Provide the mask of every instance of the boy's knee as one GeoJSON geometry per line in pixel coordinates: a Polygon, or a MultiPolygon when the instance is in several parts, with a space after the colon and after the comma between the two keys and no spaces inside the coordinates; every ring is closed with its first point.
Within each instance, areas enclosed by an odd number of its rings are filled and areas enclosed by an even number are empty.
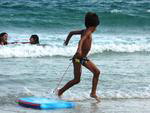
{"type": "Polygon", "coordinates": [[[99,77],[100,73],[100,70],[97,69],[94,74],[96,77],[99,77]]]}

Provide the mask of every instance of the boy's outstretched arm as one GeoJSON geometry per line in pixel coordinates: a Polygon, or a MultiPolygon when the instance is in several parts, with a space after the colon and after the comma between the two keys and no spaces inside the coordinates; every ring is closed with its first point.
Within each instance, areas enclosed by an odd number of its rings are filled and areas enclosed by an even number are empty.
{"type": "Polygon", "coordinates": [[[83,30],[79,30],[77,31],[71,31],[68,35],[65,41],[64,40],[64,45],[67,46],[69,42],[69,41],[73,35],[77,35],[80,34],[78,35],[82,34],[83,30]]]}

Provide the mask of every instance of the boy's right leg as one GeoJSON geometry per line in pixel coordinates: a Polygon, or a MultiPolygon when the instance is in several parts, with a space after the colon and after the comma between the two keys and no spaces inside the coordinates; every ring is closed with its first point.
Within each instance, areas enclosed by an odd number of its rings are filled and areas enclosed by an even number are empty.
{"type": "Polygon", "coordinates": [[[81,68],[81,64],[78,63],[73,61],[74,71],[74,79],[68,82],[65,86],[58,90],[58,96],[60,96],[67,90],[74,85],[80,82],[81,72],[82,71],[81,68]]]}
{"type": "Polygon", "coordinates": [[[99,98],[96,93],[98,81],[99,79],[100,71],[93,62],[89,60],[90,61],[85,62],[84,66],[88,69],[93,73],[92,87],[92,88],[90,96],[94,98],[99,101],[99,98]]]}

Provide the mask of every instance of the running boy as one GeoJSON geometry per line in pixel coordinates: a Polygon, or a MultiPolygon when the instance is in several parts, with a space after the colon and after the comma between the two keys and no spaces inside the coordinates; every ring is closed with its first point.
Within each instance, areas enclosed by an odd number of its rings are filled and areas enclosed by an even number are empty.
{"type": "Polygon", "coordinates": [[[90,12],[88,12],[85,17],[85,23],[86,29],[77,31],[74,31],[70,32],[64,43],[64,45],[68,45],[69,41],[73,35],[81,35],[81,38],[78,44],[78,48],[72,60],[74,68],[74,79],[68,82],[65,86],[58,90],[58,96],[60,96],[67,90],[74,85],[79,83],[80,82],[81,72],[81,65],[85,66],[85,67],[93,73],[92,88],[90,96],[93,98],[94,98],[99,101],[99,98],[96,93],[97,86],[100,73],[100,71],[92,61],[87,58],[87,54],[88,54],[91,48],[92,40],[92,34],[96,29],[96,28],[99,24],[99,20],[98,16],[94,13],[90,12]]]}

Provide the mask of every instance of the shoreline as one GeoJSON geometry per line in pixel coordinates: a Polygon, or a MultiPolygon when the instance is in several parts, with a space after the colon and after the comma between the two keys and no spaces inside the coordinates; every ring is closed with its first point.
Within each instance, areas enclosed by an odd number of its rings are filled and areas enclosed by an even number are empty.
{"type": "Polygon", "coordinates": [[[55,113],[82,113],[86,111],[86,113],[149,113],[150,111],[149,107],[150,103],[150,99],[114,99],[102,99],[100,103],[95,103],[95,101],[91,101],[77,102],[76,101],[77,105],[75,108],[71,109],[64,109],[46,110],[38,110],[33,109],[25,108],[21,107],[16,104],[12,105],[8,105],[0,106],[0,112],[3,113],[37,113],[37,110],[39,112],[38,113],[46,113],[50,112],[55,113]]]}

